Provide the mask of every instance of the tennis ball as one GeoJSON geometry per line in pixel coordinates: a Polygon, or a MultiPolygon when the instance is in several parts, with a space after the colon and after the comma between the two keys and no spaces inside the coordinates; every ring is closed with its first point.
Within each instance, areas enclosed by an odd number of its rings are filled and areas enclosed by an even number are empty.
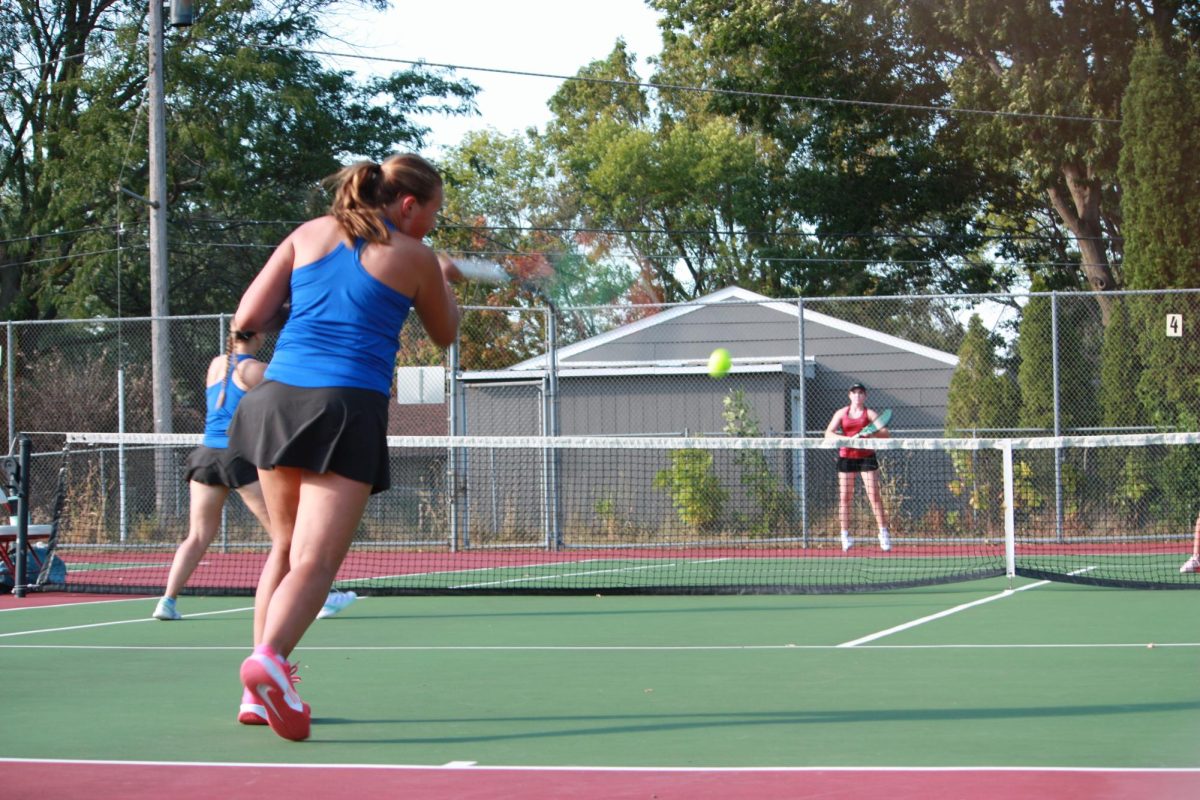
{"type": "Polygon", "coordinates": [[[731,353],[725,348],[716,348],[710,355],[708,362],[708,372],[711,377],[716,378],[721,378],[730,370],[732,363],[731,353]]]}

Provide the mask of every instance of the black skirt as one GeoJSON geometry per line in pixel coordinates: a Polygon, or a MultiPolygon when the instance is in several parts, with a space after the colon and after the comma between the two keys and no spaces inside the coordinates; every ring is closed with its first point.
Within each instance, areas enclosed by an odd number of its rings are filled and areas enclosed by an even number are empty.
{"type": "Polygon", "coordinates": [[[265,381],[246,394],[239,404],[228,430],[230,449],[259,468],[292,467],[319,473],[333,472],[346,478],[371,485],[374,494],[390,487],[390,473],[386,439],[388,396],[372,390],[344,387],[303,388],[274,381],[265,381]]]}
{"type": "Polygon", "coordinates": [[[844,473],[855,473],[876,471],[880,468],[876,456],[873,454],[869,456],[861,458],[851,458],[839,456],[837,460],[837,471],[844,473]]]}
{"type": "Polygon", "coordinates": [[[228,448],[217,449],[201,445],[190,452],[185,463],[185,479],[211,486],[224,486],[234,490],[255,483],[259,480],[257,469],[255,465],[238,456],[228,448]]]}

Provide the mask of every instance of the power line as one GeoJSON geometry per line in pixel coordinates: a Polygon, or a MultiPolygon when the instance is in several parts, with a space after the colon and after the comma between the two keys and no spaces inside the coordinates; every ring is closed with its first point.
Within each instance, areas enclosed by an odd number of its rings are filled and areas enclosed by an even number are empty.
{"type": "Polygon", "coordinates": [[[23,237],[18,237],[6,239],[0,239],[0,244],[10,244],[32,242],[55,237],[68,236],[73,236],[100,231],[105,231],[114,230],[119,226],[115,223],[107,225],[100,225],[70,230],[52,232],[40,234],[33,234],[23,237]]]}
{"type": "MultiPolygon", "coordinates": [[[[508,231],[516,233],[608,234],[655,234],[719,236],[724,237],[763,237],[829,239],[879,239],[883,238],[944,239],[959,238],[960,234],[907,232],[844,232],[741,230],[728,229],[722,230],[698,229],[634,228],[518,225],[484,225],[442,221],[438,223],[437,230],[492,231],[508,231]]],[[[975,234],[982,241],[1075,241],[1112,240],[1119,241],[1119,237],[1079,237],[1067,234],[982,234],[975,234]]],[[[238,220],[207,217],[189,218],[188,223],[202,223],[233,226],[300,225],[306,220],[238,220]]]]}
{"type": "Polygon", "coordinates": [[[1038,120],[1117,124],[1122,120],[1112,118],[1002,111],[840,98],[717,88],[565,75],[529,71],[363,55],[319,50],[280,45],[260,45],[266,48],[339,58],[345,58],[464,71],[581,82],[605,85],[644,88],[663,92],[672,91],[839,105],[847,105],[900,110],[1038,120]]]}
{"type": "Polygon", "coordinates": [[[24,67],[18,67],[4,72],[0,72],[0,78],[6,78],[17,75],[21,72],[37,70],[60,63],[61,62],[82,59],[86,56],[83,52],[78,54],[71,55],[24,67]]]}

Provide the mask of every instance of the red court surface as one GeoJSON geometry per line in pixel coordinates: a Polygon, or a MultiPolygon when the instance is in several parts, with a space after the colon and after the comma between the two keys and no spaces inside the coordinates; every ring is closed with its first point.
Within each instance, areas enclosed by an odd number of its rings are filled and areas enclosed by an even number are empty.
{"type": "Polygon", "coordinates": [[[615,769],[440,767],[301,766],[249,765],[35,762],[3,762],[5,796],[59,800],[121,798],[125,800],[208,800],[215,798],[320,797],[410,797],[425,800],[569,800],[728,800],[734,798],[785,798],[927,800],[1196,800],[1200,771],[1127,771],[991,769],[827,769],[755,770],[615,769]]]}

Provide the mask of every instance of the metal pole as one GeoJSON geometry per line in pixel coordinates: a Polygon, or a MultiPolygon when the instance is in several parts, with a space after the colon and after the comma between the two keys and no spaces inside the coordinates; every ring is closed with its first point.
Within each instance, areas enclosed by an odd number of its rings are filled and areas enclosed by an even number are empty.
{"type": "MultiPolygon", "coordinates": [[[[126,543],[128,534],[127,489],[127,474],[124,436],[120,436],[118,443],[118,503],[119,525],[119,542],[126,543]]],[[[118,432],[122,434],[126,433],[125,416],[125,383],[123,366],[119,366],[117,374],[118,420],[118,432]]]]}
{"type": "MultiPolygon", "coordinates": [[[[149,265],[150,271],[152,404],[155,433],[169,433],[173,431],[170,379],[170,352],[167,257],[166,131],[164,105],[164,35],[162,2],[149,0],[149,57],[148,78],[149,122],[149,265]]],[[[174,477],[175,466],[167,449],[155,449],[155,507],[158,514],[165,516],[170,506],[169,489],[176,484],[174,477]]]]}
{"type": "MultiPolygon", "coordinates": [[[[1051,292],[1052,379],[1053,415],[1054,437],[1061,437],[1060,378],[1059,355],[1058,292],[1051,292]]],[[[1055,483],[1056,537],[1060,542],[1064,538],[1063,523],[1063,511],[1062,452],[1061,448],[1054,448],[1055,483]]]]}
{"type": "MultiPolygon", "coordinates": [[[[458,552],[460,548],[459,503],[460,491],[465,487],[460,487],[458,461],[460,455],[457,448],[450,446],[447,453],[447,479],[449,486],[449,548],[451,552],[458,552]]],[[[451,437],[460,435],[460,427],[458,402],[459,384],[457,378],[459,366],[459,340],[457,334],[447,351],[447,382],[448,432],[451,437]]]]}
{"type": "Polygon", "coordinates": [[[30,464],[31,439],[27,434],[21,434],[18,440],[19,456],[19,474],[16,482],[17,498],[17,526],[15,546],[14,573],[14,584],[13,593],[17,598],[25,597],[26,581],[26,561],[28,546],[30,464]]]}
{"type": "Polygon", "coordinates": [[[7,357],[6,362],[8,422],[8,447],[7,452],[12,452],[12,447],[15,440],[15,420],[14,359],[14,337],[12,320],[6,323],[6,349],[7,357]]]}
{"type": "MultiPolygon", "coordinates": [[[[797,299],[798,317],[799,395],[799,420],[793,422],[793,427],[798,427],[801,438],[807,438],[806,379],[806,343],[804,325],[804,302],[802,297],[797,299]]],[[[800,492],[800,503],[802,547],[808,548],[808,540],[806,464],[807,450],[797,450],[800,492]]]]}
{"type": "MultiPolygon", "coordinates": [[[[559,436],[556,316],[552,307],[546,306],[546,379],[544,395],[543,436],[559,436]]],[[[559,506],[561,492],[559,484],[559,450],[546,448],[543,453],[545,492],[545,519],[547,548],[556,551],[562,545],[559,506]]]]}

